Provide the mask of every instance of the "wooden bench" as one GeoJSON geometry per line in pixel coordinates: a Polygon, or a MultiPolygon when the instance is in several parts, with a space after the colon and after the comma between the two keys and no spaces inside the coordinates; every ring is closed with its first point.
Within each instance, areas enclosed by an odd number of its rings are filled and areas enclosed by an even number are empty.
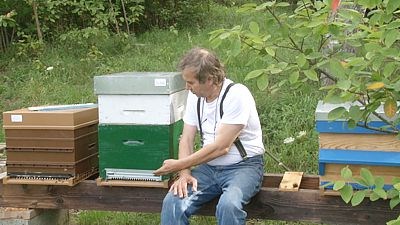
{"type": "MultiPolygon", "coordinates": [[[[282,174],[265,174],[262,189],[252,200],[246,208],[249,218],[292,221],[306,221],[330,224],[383,224],[387,221],[397,218],[400,213],[398,207],[391,211],[388,201],[379,200],[374,202],[364,201],[361,205],[354,207],[345,204],[341,198],[336,196],[322,196],[319,187],[319,176],[304,175],[298,191],[280,191],[279,187],[282,179],[282,174]]],[[[162,188],[120,187],[96,186],[96,180],[86,180],[73,187],[65,186],[25,185],[8,185],[0,184],[0,207],[38,208],[45,209],[70,209],[93,210],[121,211],[160,213],[162,201],[168,189],[162,188]]],[[[216,200],[205,205],[197,214],[203,215],[215,215],[216,200]]]]}

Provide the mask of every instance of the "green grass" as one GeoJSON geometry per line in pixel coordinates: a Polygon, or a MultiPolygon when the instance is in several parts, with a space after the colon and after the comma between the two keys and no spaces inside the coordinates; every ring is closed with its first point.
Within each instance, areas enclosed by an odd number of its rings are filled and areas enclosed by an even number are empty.
{"type": "MultiPolygon", "coordinates": [[[[230,28],[236,24],[245,23],[250,17],[254,17],[261,22],[266,15],[237,15],[234,9],[220,6],[212,6],[203,27],[193,27],[178,31],[170,30],[155,30],[136,36],[125,37],[112,35],[107,38],[98,38],[94,37],[90,40],[85,39],[70,41],[58,41],[40,46],[27,44],[23,46],[17,46],[5,54],[0,55],[0,112],[26,107],[47,104],[67,104],[97,102],[93,90],[93,76],[125,71],[175,71],[177,62],[183,53],[195,45],[210,48],[208,32],[221,28],[230,28]],[[54,67],[48,72],[47,67],[54,67]]],[[[322,97],[316,86],[312,84],[307,84],[297,89],[285,86],[273,94],[267,91],[261,91],[257,89],[253,81],[244,81],[244,77],[249,71],[261,67],[269,62],[258,61],[254,62],[248,60],[255,56],[248,54],[243,54],[235,58],[228,59],[226,55],[226,46],[222,45],[216,52],[226,64],[228,76],[237,82],[245,83],[250,89],[255,97],[262,125],[265,145],[268,151],[277,157],[281,162],[292,170],[305,172],[311,174],[317,174],[317,164],[318,144],[317,135],[314,129],[314,113],[317,102],[322,97]],[[292,136],[296,140],[285,145],[284,140],[292,136]],[[295,138],[300,131],[306,131],[305,135],[301,138],[295,138]]],[[[92,211],[83,211],[73,215],[74,224],[104,224],[105,220],[109,224],[159,224],[159,214],[92,211]]],[[[283,167],[267,156],[265,171],[281,173],[285,171],[283,167]]],[[[192,224],[215,224],[215,219],[211,217],[195,216],[192,220],[192,224]]],[[[287,222],[251,220],[251,224],[311,224],[287,222]]],[[[0,134],[0,142],[4,142],[4,130],[0,134]]],[[[278,82],[280,77],[272,78],[278,82]]]]}

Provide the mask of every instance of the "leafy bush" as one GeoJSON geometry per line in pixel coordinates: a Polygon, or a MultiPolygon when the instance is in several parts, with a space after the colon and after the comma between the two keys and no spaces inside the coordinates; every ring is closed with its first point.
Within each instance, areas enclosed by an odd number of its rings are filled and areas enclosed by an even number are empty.
{"type": "Polygon", "coordinates": [[[248,24],[235,26],[229,29],[220,29],[213,32],[211,38],[213,46],[217,47],[223,42],[231,45],[227,53],[232,57],[236,57],[242,52],[251,52],[255,55],[252,62],[262,62],[263,66],[246,74],[246,80],[254,79],[261,90],[275,91],[280,88],[289,86],[298,87],[305,82],[319,82],[323,76],[332,81],[331,85],[320,88],[327,92],[324,101],[332,103],[340,103],[348,101],[359,101],[362,106],[356,105],[349,109],[338,108],[329,115],[330,119],[344,118],[348,120],[350,127],[360,126],[390,132],[399,133],[397,126],[400,120],[394,118],[399,109],[397,102],[400,98],[400,76],[398,76],[400,61],[398,53],[400,51],[399,12],[400,1],[396,0],[378,1],[374,0],[342,1],[342,7],[337,10],[332,3],[338,3],[338,0],[327,0],[321,1],[305,0],[300,2],[298,7],[291,16],[281,8],[291,6],[286,2],[268,1],[259,5],[252,3],[243,5],[238,11],[249,14],[248,24]],[[378,128],[367,125],[368,119],[372,113],[388,125],[378,128]],[[271,16],[262,22],[252,19],[253,13],[263,13],[271,16]],[[387,118],[380,117],[375,111],[383,103],[387,118]],[[355,10],[360,8],[367,9],[372,9],[365,18],[363,10],[355,10]],[[278,76],[283,77],[276,84],[273,79],[278,76]]]}

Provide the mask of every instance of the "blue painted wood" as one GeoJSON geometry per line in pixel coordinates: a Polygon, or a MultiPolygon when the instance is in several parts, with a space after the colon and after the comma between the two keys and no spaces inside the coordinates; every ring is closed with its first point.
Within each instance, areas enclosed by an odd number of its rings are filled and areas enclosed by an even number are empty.
{"type": "MultiPolygon", "coordinates": [[[[373,189],[376,187],[374,186],[369,186],[369,187],[361,185],[362,184],[354,183],[349,183],[354,189],[359,190],[369,189],[373,189]]],[[[387,184],[385,184],[383,188],[385,190],[389,190],[393,188],[393,185],[387,184]]],[[[329,185],[323,188],[330,190],[334,189],[333,188],[333,185],[329,185]]],[[[326,184],[330,182],[331,181],[321,181],[320,184],[321,186],[326,184]]]]}
{"type": "Polygon", "coordinates": [[[325,175],[325,163],[339,164],[352,165],[350,164],[362,165],[385,166],[400,166],[400,152],[394,152],[372,151],[349,150],[327,149],[319,149],[319,175],[325,175]]]}
{"type": "MultiPolygon", "coordinates": [[[[346,133],[371,134],[375,133],[378,134],[386,134],[383,132],[381,132],[368,129],[362,127],[358,127],[358,126],[352,129],[348,128],[348,123],[345,121],[316,121],[316,130],[321,133],[346,133]]],[[[368,125],[374,127],[378,128],[388,125],[380,121],[373,121],[368,123],[368,125]]],[[[398,127],[400,130],[400,125],[398,127]]]]}

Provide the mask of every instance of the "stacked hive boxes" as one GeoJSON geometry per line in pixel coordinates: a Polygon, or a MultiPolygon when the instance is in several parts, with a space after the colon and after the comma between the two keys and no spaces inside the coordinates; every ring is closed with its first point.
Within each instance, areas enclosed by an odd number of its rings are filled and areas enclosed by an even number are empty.
{"type": "Polygon", "coordinates": [[[161,166],[165,159],[177,157],[178,141],[183,125],[182,118],[186,101],[187,93],[184,82],[181,77],[180,73],[164,72],[126,72],[95,77],[94,82],[95,92],[98,96],[99,116],[99,149],[100,179],[105,186],[106,181],[114,180],[131,181],[149,181],[158,182],[164,180],[168,177],[154,176],[153,171],[161,166]]]}
{"type": "Polygon", "coordinates": [[[98,172],[98,157],[97,136],[98,112],[96,104],[83,104],[78,106],[57,106],[37,108],[33,110],[27,109],[20,109],[3,113],[7,156],[7,178],[3,179],[4,183],[37,184],[73,185],[82,180],[98,172]]]}
{"type": "MultiPolygon", "coordinates": [[[[393,177],[400,177],[400,142],[395,134],[391,134],[372,130],[361,127],[357,127],[353,129],[348,128],[347,122],[342,120],[328,121],[328,113],[335,108],[340,107],[350,108],[352,104],[324,104],[319,101],[316,111],[316,127],[319,134],[319,168],[320,180],[322,185],[332,181],[344,180],[340,176],[342,168],[349,166],[353,173],[353,176],[359,177],[361,168],[366,168],[370,170],[374,176],[380,176],[384,178],[386,184],[384,188],[389,189],[393,177]]],[[[368,124],[375,127],[381,127],[385,125],[382,121],[372,115],[368,124]]],[[[385,117],[383,107],[379,107],[376,111],[380,116],[385,117]]],[[[353,187],[361,189],[365,188],[354,183],[353,187]]]]}

